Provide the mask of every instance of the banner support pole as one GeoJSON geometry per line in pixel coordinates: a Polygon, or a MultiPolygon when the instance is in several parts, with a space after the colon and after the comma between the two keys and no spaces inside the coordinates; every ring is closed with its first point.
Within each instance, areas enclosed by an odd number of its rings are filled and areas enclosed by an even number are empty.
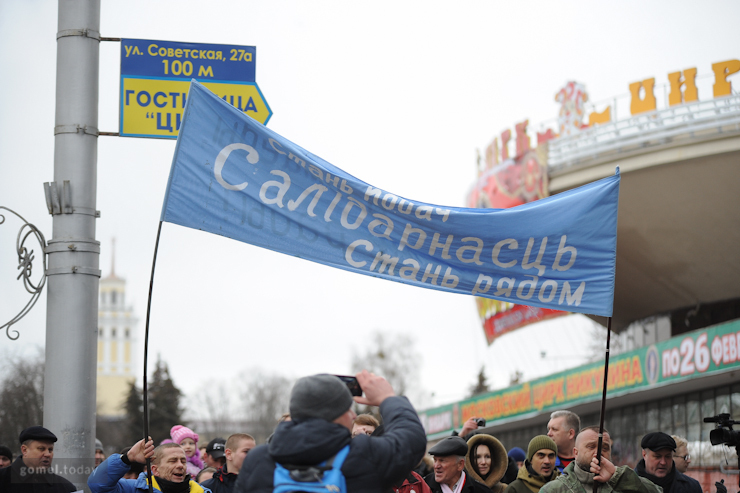
{"type": "MultiPolygon", "coordinates": [[[[148,364],[149,327],[153,286],[157,255],[161,232],[162,222],[160,219],[158,226],[152,265],[148,297],[146,318],[144,343],[143,394],[143,410],[144,432],[144,442],[145,446],[149,438],[149,416],[148,393],[148,377],[147,379],[148,364]]],[[[153,493],[153,487],[151,471],[151,462],[150,458],[146,458],[146,462],[149,493],[153,493]]]]}
{"type": "MultiPolygon", "coordinates": [[[[605,411],[608,377],[608,370],[610,351],[610,338],[611,332],[612,318],[611,316],[607,318],[607,337],[605,355],[604,375],[601,405],[599,430],[596,457],[598,463],[601,464],[601,453],[603,442],[605,411]]],[[[594,481],[593,493],[597,493],[600,482],[594,481]]]]}

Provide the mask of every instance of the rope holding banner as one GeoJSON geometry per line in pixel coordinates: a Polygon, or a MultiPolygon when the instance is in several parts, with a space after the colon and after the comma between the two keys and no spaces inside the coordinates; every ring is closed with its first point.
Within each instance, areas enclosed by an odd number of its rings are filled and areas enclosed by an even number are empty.
{"type": "MultiPolygon", "coordinates": [[[[596,457],[598,463],[601,464],[601,453],[603,442],[605,411],[606,397],[607,393],[608,371],[610,348],[610,337],[611,333],[612,317],[607,317],[607,336],[605,356],[604,376],[602,398],[601,404],[600,419],[596,457]]],[[[593,493],[597,493],[600,482],[594,481],[593,493]]]]}
{"type": "MultiPolygon", "coordinates": [[[[148,298],[145,329],[144,348],[143,399],[144,443],[145,445],[149,438],[149,416],[148,393],[148,381],[147,377],[149,334],[149,327],[153,286],[157,255],[162,225],[162,221],[160,219],[158,227],[153,258],[148,298]]],[[[146,458],[146,463],[149,493],[153,493],[153,484],[151,472],[151,462],[150,458],[146,458]]]]}

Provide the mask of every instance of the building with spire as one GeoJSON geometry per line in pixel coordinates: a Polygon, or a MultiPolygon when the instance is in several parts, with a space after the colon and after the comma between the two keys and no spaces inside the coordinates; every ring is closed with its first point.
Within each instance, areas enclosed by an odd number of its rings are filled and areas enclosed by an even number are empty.
{"type": "Polygon", "coordinates": [[[100,292],[98,322],[97,396],[97,412],[99,416],[112,417],[124,416],[124,405],[128,392],[130,383],[135,380],[134,362],[135,364],[134,351],[137,320],[131,306],[125,305],[126,281],[115,274],[115,240],[114,238],[110,274],[106,277],[100,280],[99,287],[100,292]]]}

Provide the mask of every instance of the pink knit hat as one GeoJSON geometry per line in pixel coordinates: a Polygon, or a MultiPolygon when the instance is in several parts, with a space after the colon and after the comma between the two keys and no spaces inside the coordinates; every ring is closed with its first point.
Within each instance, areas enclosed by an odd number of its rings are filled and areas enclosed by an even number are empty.
{"type": "Polygon", "coordinates": [[[197,444],[199,437],[197,433],[186,427],[181,425],[177,425],[171,428],[171,437],[175,443],[179,444],[186,438],[191,438],[197,444]]]}

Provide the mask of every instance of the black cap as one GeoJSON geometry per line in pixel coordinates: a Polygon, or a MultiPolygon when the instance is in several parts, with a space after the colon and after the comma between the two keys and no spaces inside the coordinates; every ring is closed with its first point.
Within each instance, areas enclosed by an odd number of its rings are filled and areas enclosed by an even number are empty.
{"type": "Polygon", "coordinates": [[[669,435],[662,432],[653,432],[645,435],[642,439],[641,444],[641,448],[656,451],[663,449],[670,449],[674,451],[676,450],[676,444],[674,439],[669,435]]]}
{"type": "Polygon", "coordinates": [[[27,428],[21,432],[19,438],[19,442],[22,444],[28,440],[46,441],[55,442],[57,441],[57,437],[53,433],[47,429],[41,426],[34,426],[27,428]]]}
{"type": "Polygon", "coordinates": [[[225,456],[225,446],[226,440],[222,438],[215,438],[209,442],[206,448],[206,453],[208,453],[212,458],[217,459],[221,458],[225,456]]]}
{"type": "Polygon", "coordinates": [[[7,457],[11,462],[13,459],[13,455],[11,449],[6,446],[0,446],[0,456],[2,456],[7,457]]]}
{"type": "Polygon", "coordinates": [[[439,442],[429,450],[429,454],[433,456],[450,456],[454,455],[461,456],[465,456],[468,451],[468,446],[464,439],[458,436],[451,436],[445,438],[439,442]]]}

